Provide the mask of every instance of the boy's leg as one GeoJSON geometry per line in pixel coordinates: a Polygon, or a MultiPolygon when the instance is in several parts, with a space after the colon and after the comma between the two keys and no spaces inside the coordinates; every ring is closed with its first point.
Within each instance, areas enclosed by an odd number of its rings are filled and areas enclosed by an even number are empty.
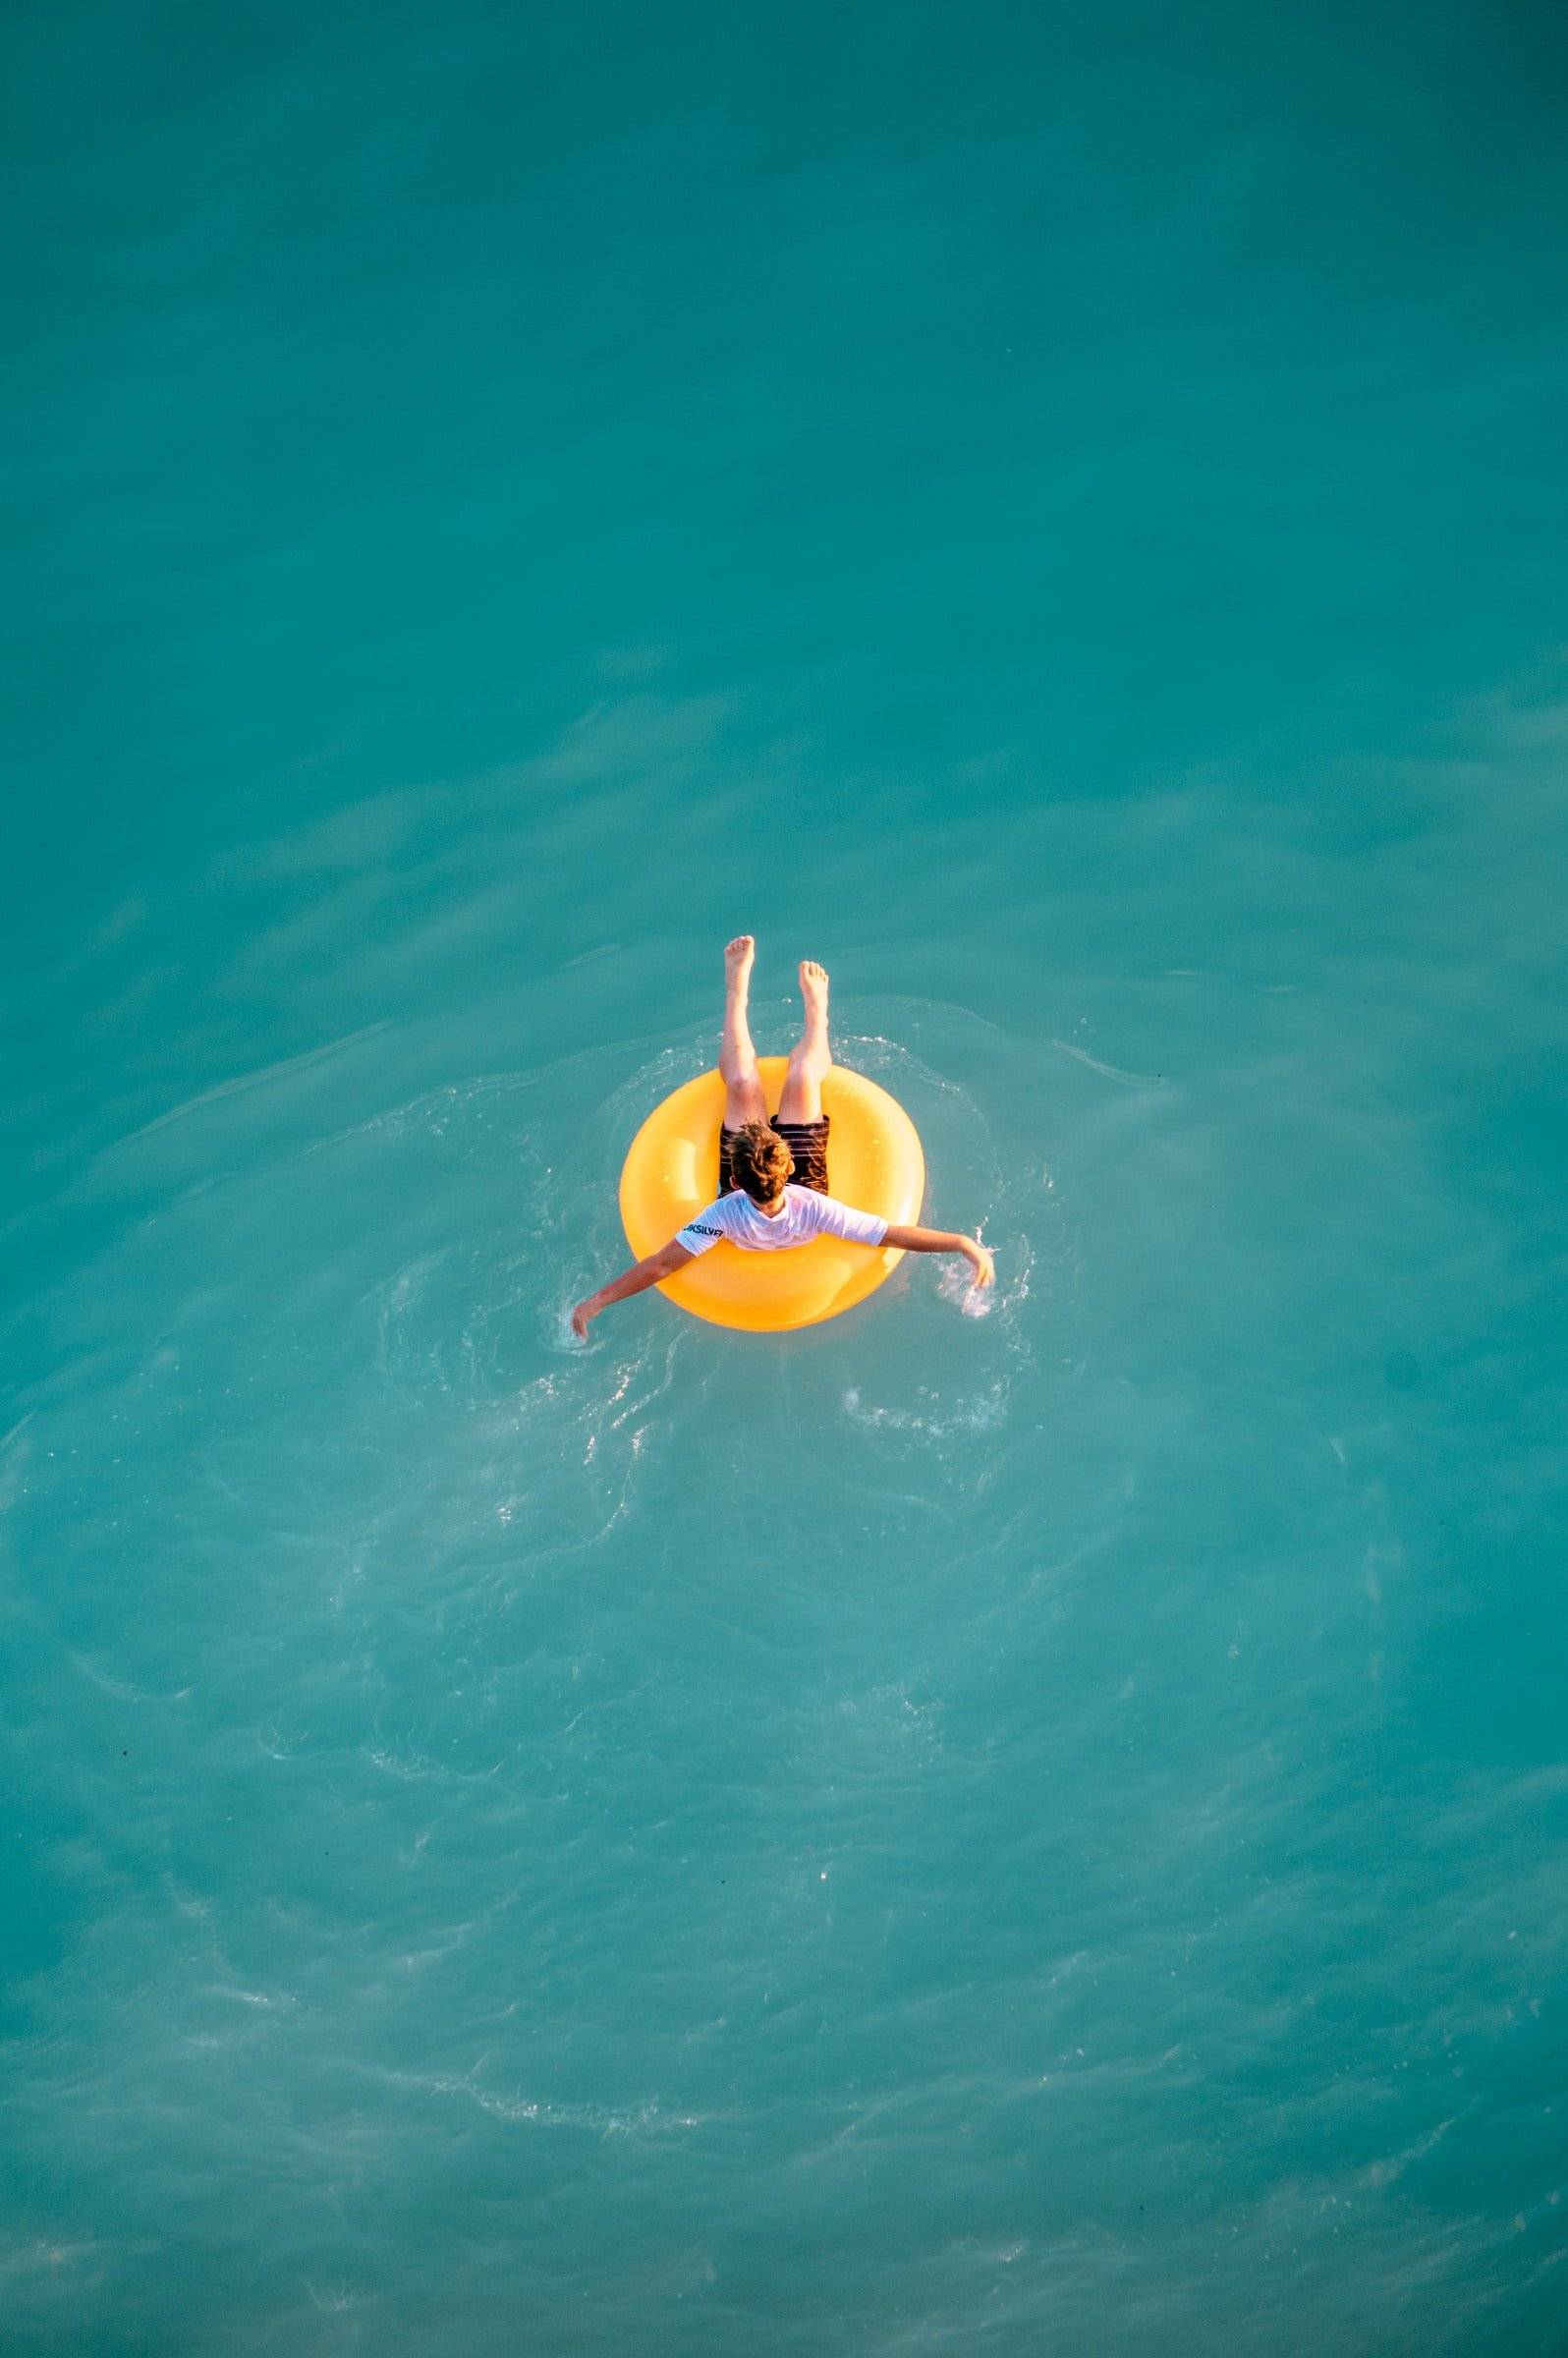
{"type": "Polygon", "coordinates": [[[754,936],[740,935],[725,947],[726,989],[719,1068],[726,1090],[723,1125],[734,1131],[755,1120],[767,1120],[766,1104],[748,1020],[749,987],[756,947],[754,936]]]}
{"type": "Polygon", "coordinates": [[[777,1117],[780,1122],[801,1123],[816,1122],[822,1118],[821,1086],[833,1063],[828,1032],[828,975],[816,961],[802,961],[799,973],[806,1017],[802,1038],[792,1050],[777,1117]]]}

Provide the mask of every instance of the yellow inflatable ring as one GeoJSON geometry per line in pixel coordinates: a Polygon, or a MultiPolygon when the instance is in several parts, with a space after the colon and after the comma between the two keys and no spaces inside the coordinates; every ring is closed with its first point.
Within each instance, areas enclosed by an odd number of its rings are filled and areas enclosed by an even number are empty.
{"type": "MultiPolygon", "coordinates": [[[[692,1315],[718,1324],[753,1331],[795,1329],[835,1317],[873,1293],[903,1257],[897,1249],[872,1250],[837,1239],[818,1238],[804,1247],[779,1253],[748,1253],[722,1243],[662,1283],[659,1290],[692,1315]]],[[[639,1260],[659,1249],[715,1197],[724,1083],[712,1070],[675,1090],[648,1115],[632,1143],[620,1179],[620,1214],[633,1253],[639,1260]]],[[[918,1221],[925,1190],[924,1155],[913,1122],[893,1097],[864,1075],[835,1066],[822,1086],[823,1112],[829,1117],[828,1177],[832,1194],[896,1225],[918,1221]]],[[[758,1059],[769,1112],[776,1112],[786,1071],[785,1057],[758,1059]]]]}

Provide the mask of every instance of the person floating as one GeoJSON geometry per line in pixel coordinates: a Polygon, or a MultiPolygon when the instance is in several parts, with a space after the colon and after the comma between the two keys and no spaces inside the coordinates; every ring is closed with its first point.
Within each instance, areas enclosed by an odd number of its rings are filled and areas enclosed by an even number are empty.
{"type": "Polygon", "coordinates": [[[723,1242],[748,1253],[791,1250],[825,1235],[870,1248],[962,1255],[981,1287],[994,1282],[992,1256],[972,1236],[891,1223],[833,1198],[827,1186],[829,1120],[822,1112],[821,1087],[833,1064],[828,1030],[828,975],[820,965],[808,959],[798,969],[806,1019],[801,1039],[790,1054],[778,1113],[770,1121],[748,1021],[749,988],[756,948],[754,936],[741,934],[725,948],[726,988],[719,1070],[726,1090],[719,1145],[719,1196],[664,1244],[578,1304],[570,1315],[574,1332],[585,1338],[589,1321],[608,1306],[647,1290],[723,1242]]]}

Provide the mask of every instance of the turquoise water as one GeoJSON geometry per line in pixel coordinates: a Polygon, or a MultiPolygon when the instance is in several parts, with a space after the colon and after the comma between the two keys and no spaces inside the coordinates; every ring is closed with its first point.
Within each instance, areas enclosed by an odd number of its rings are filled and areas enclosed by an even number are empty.
{"type": "Polygon", "coordinates": [[[1556,1342],[1564,831],[1564,36],[1545,8],[515,10],[153,11],[102,1],[12,16],[4,40],[12,196],[1,461],[19,558],[8,621],[6,1299],[0,1474],[8,1877],[0,2286],[7,2351],[151,2358],[408,2354],[1560,2353],[1566,2341],[1562,1379],[1556,1342]],[[798,957],[831,966],[841,1053],[900,1094],[925,1136],[933,1219],[983,1227],[1001,1276],[991,1315],[966,1319],[926,1262],[837,1325],[760,1342],[636,1302],[569,1348],[562,1312],[619,1260],[613,1179],[641,1115],[714,1054],[721,939],[756,930],[758,1044],[787,1044],[798,957]]]}

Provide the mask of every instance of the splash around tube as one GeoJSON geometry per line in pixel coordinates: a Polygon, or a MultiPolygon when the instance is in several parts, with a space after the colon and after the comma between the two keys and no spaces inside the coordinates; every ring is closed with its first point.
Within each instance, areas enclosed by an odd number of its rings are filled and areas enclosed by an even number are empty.
{"type": "MultiPolygon", "coordinates": [[[[755,1332],[809,1326],[836,1316],[872,1294],[904,1256],[896,1249],[873,1249],[820,1237],[805,1247],[780,1253],[749,1253],[722,1243],[662,1283],[659,1290],[690,1314],[718,1324],[755,1332]]],[[[650,1113],[633,1141],[620,1178],[620,1208],[627,1239],[639,1260],[659,1249],[715,1197],[724,1084],[712,1070],[677,1089],[650,1113]]],[[[822,1086],[823,1112],[829,1117],[828,1183],[835,1197],[896,1224],[917,1222],[923,1204],[925,1172],[921,1142],[910,1117],[890,1095],[863,1075],[835,1066],[822,1086]]],[[[757,1060],[768,1108],[776,1113],[786,1070],[786,1058],[757,1060]]]]}

